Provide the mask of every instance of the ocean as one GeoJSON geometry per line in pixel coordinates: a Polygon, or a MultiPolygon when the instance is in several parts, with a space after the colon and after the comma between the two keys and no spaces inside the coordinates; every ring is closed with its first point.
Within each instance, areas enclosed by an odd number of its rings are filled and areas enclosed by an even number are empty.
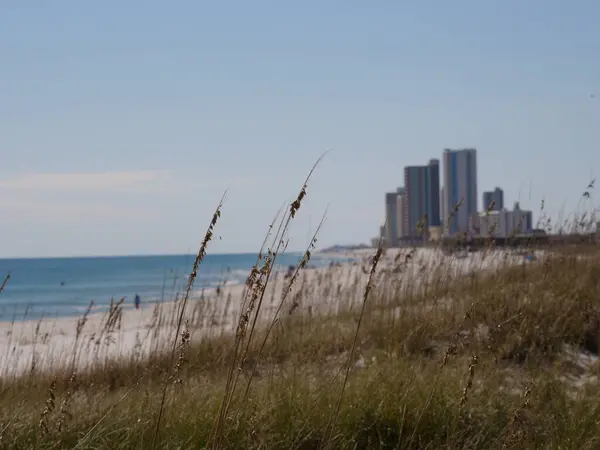
{"type": "MultiPolygon", "coordinates": [[[[173,300],[176,293],[183,290],[195,256],[189,255],[170,255],[166,256],[140,256],[25,259],[0,259],[0,283],[8,272],[11,276],[4,290],[0,295],[0,321],[36,320],[43,318],[82,315],[93,300],[95,311],[107,311],[111,299],[118,300],[125,297],[125,308],[133,308],[135,294],[141,295],[142,307],[163,300],[173,300]]],[[[193,289],[213,288],[227,280],[227,285],[244,284],[250,269],[256,261],[256,254],[208,254],[202,261],[193,289]]],[[[286,253],[277,256],[277,267],[283,269],[298,263],[302,255],[298,253],[286,253]]],[[[313,255],[309,264],[316,267],[326,266],[337,259],[313,255]]]]}

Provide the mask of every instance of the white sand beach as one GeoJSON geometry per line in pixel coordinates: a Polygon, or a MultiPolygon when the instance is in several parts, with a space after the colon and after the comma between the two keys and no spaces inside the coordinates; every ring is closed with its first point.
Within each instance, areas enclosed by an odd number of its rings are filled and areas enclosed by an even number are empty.
{"type": "MultiPolygon", "coordinates": [[[[172,345],[175,334],[178,312],[181,305],[181,300],[143,306],[140,310],[116,308],[112,314],[91,311],[84,320],[70,317],[51,320],[15,322],[0,322],[0,347],[4,348],[0,355],[0,368],[4,377],[14,376],[32,371],[46,370],[64,367],[68,370],[74,363],[77,370],[85,370],[118,358],[145,358],[154,351],[163,351],[172,345]]],[[[350,260],[324,268],[307,268],[301,271],[283,303],[279,314],[324,314],[352,308],[361,304],[375,249],[364,249],[335,255],[350,260]]],[[[523,263],[523,257],[504,251],[469,253],[461,257],[444,255],[441,251],[430,249],[417,249],[407,260],[408,249],[389,249],[382,256],[374,281],[376,290],[392,280],[401,282],[393,295],[402,295],[402,289],[415,289],[432,278],[442,275],[450,278],[476,270],[491,270],[503,264],[523,263]]],[[[184,315],[193,342],[207,337],[235,332],[245,290],[243,285],[226,286],[219,291],[193,292],[184,315]]],[[[288,291],[289,281],[283,272],[273,275],[265,292],[260,318],[264,322],[272,320],[281,302],[283,292],[288,291]]]]}

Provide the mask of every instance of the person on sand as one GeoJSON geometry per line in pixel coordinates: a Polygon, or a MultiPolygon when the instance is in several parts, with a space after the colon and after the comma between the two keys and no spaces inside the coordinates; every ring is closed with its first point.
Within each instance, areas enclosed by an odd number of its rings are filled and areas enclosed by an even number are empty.
{"type": "Polygon", "coordinates": [[[139,309],[141,300],[139,295],[136,293],[134,301],[136,310],[137,309],[139,309]]]}

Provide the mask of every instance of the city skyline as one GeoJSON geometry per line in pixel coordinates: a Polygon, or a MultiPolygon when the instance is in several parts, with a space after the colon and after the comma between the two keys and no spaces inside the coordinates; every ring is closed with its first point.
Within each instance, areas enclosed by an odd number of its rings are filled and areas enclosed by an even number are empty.
{"type": "Polygon", "coordinates": [[[427,165],[404,165],[404,184],[392,192],[387,192],[385,198],[387,221],[380,234],[385,240],[386,245],[393,246],[421,242],[465,232],[469,236],[490,234],[496,237],[507,237],[510,233],[527,234],[533,233],[533,224],[532,211],[521,209],[519,201],[515,201],[513,210],[506,209],[504,202],[504,190],[497,185],[491,190],[483,191],[481,210],[477,202],[478,194],[477,148],[450,149],[445,147],[442,152],[442,171],[444,183],[440,186],[440,160],[434,158],[430,159],[427,165]]]}

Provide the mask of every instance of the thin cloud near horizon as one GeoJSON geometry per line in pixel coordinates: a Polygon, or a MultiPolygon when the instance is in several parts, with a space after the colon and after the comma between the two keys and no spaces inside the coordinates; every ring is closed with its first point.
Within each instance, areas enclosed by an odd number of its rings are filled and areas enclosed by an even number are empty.
{"type": "Polygon", "coordinates": [[[168,180],[171,174],[169,171],[115,171],[113,172],[82,172],[60,173],[28,173],[22,174],[5,179],[0,179],[0,188],[23,190],[50,189],[63,190],[105,190],[124,189],[149,183],[168,180]]]}
{"type": "Polygon", "coordinates": [[[134,171],[75,172],[57,173],[32,172],[16,175],[0,179],[0,189],[27,191],[43,190],[62,191],[117,191],[143,189],[170,189],[181,190],[202,188],[207,189],[213,188],[223,190],[229,188],[258,186],[263,185],[266,181],[264,177],[250,176],[233,176],[228,179],[203,174],[199,177],[192,173],[169,170],[138,170],[134,171]]]}

